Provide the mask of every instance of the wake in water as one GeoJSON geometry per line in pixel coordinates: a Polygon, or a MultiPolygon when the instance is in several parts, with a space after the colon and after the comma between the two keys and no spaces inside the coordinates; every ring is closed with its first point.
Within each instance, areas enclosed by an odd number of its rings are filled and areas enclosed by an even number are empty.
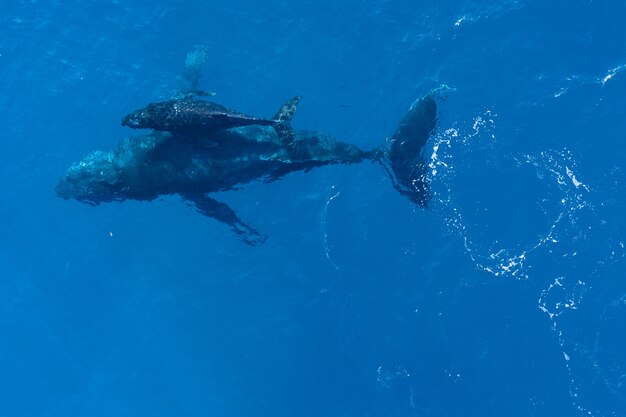
{"type": "Polygon", "coordinates": [[[563,364],[570,376],[569,391],[573,407],[583,415],[608,415],[600,411],[591,409],[584,400],[586,392],[601,389],[618,397],[626,391],[626,368],[613,361],[609,370],[598,358],[604,347],[599,346],[600,332],[596,333],[595,342],[570,344],[569,340],[589,340],[584,331],[593,333],[593,329],[581,330],[586,323],[599,321],[595,314],[602,319],[612,319],[626,304],[614,301],[615,309],[591,312],[589,308],[584,316],[578,310],[587,303],[591,306],[606,303],[607,294],[594,293],[594,289],[602,285],[609,266],[624,262],[624,244],[621,240],[606,241],[608,223],[600,217],[595,200],[594,187],[584,182],[585,175],[577,167],[577,160],[568,149],[540,150],[533,153],[503,154],[499,147],[496,132],[497,115],[488,109],[468,123],[457,126],[441,127],[434,141],[429,167],[433,198],[432,209],[445,226],[447,234],[462,241],[462,249],[477,269],[499,279],[510,278],[529,281],[539,289],[538,307],[547,317],[563,354],[563,364]],[[487,204],[476,203],[475,193],[481,196],[479,188],[488,186],[487,182],[498,182],[501,195],[496,192],[483,197],[487,204]],[[521,189],[519,178],[532,179],[534,187],[521,189]],[[492,216],[481,214],[487,207],[501,208],[492,216]],[[467,191],[462,185],[472,184],[473,190],[467,191]],[[498,224],[497,217],[506,219],[506,223],[498,224]],[[481,183],[483,177],[491,180],[481,183]],[[582,375],[590,371],[593,376],[582,375]]]}
{"type": "MultiPolygon", "coordinates": [[[[523,280],[529,277],[525,263],[532,254],[558,243],[566,224],[576,225],[578,213],[589,206],[584,196],[589,192],[589,187],[578,179],[575,173],[576,163],[568,149],[556,151],[542,151],[535,154],[508,155],[500,160],[489,162],[489,153],[493,153],[497,143],[495,131],[496,114],[488,110],[471,122],[469,128],[455,127],[444,129],[435,139],[429,165],[433,192],[433,209],[446,226],[447,232],[463,240],[465,252],[478,268],[497,277],[512,277],[523,280]],[[513,239],[517,244],[513,247],[502,246],[501,241],[512,240],[510,236],[495,235],[487,236],[488,221],[494,216],[472,215],[484,207],[473,207],[469,209],[461,199],[473,194],[474,190],[460,192],[454,186],[460,179],[466,183],[470,181],[477,188],[484,186],[470,178],[468,172],[487,171],[485,176],[503,181],[502,188],[509,189],[502,196],[518,195],[519,178],[535,177],[534,182],[542,183],[545,195],[527,195],[537,190],[520,190],[516,203],[529,204],[528,199],[536,198],[536,214],[541,211],[542,221],[534,221],[539,227],[535,230],[523,234],[537,236],[532,240],[513,239]],[[470,161],[485,160],[485,166],[462,166],[470,161]],[[493,168],[503,167],[504,172],[498,172],[493,168]]],[[[485,206],[495,203],[496,207],[515,212],[515,206],[506,206],[497,194],[486,196],[492,199],[485,206]]],[[[510,224],[524,222],[525,218],[507,218],[510,224]]]]}

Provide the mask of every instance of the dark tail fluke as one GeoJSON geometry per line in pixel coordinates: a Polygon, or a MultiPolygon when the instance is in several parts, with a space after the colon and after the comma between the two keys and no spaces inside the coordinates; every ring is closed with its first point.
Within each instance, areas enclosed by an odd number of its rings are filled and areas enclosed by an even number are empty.
{"type": "Polygon", "coordinates": [[[414,103],[400,122],[395,133],[389,140],[382,160],[389,173],[395,188],[417,205],[423,207],[427,206],[430,195],[429,186],[427,178],[427,165],[423,155],[423,149],[436,125],[437,117],[437,109],[436,98],[438,90],[434,90],[414,103]]]}

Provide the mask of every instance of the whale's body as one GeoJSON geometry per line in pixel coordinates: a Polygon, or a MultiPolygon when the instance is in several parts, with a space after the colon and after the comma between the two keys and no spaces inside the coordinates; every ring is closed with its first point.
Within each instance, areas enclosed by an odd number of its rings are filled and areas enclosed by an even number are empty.
{"type": "Polygon", "coordinates": [[[177,194],[195,205],[201,214],[215,218],[231,226],[247,243],[256,244],[264,241],[264,236],[242,221],[230,207],[209,197],[210,193],[235,189],[241,185],[255,180],[272,181],[292,172],[303,171],[330,164],[350,164],[368,160],[381,162],[387,167],[396,188],[417,205],[426,206],[428,198],[428,188],[424,173],[423,147],[435,126],[436,118],[436,102],[432,94],[417,101],[405,116],[384,150],[363,151],[354,145],[338,141],[327,135],[315,132],[293,132],[288,143],[270,123],[216,130],[199,133],[182,133],[185,129],[172,132],[153,132],[142,136],[125,138],[114,151],[92,153],[83,160],[69,168],[65,176],[59,179],[56,189],[58,196],[67,199],[74,199],[94,205],[109,201],[138,200],[152,200],[163,195],[177,194]]]}
{"type": "MultiPolygon", "coordinates": [[[[293,97],[283,105],[272,119],[265,119],[247,115],[217,103],[197,98],[193,95],[150,104],[125,116],[120,124],[135,129],[149,129],[189,136],[205,136],[221,130],[252,125],[267,126],[279,126],[290,121],[300,100],[299,96],[293,97]]],[[[279,129],[276,131],[280,134],[283,130],[279,129]]]]}

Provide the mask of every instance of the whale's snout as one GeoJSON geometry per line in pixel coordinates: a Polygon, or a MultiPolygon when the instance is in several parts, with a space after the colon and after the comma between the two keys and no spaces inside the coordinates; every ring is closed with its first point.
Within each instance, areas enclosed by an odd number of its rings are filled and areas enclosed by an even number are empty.
{"type": "Polygon", "coordinates": [[[67,182],[66,178],[62,177],[61,176],[58,180],[57,185],[56,183],[55,191],[58,197],[65,199],[70,199],[74,197],[74,193],[72,191],[72,186],[67,182]]]}
{"type": "Polygon", "coordinates": [[[142,128],[140,118],[137,114],[133,113],[131,113],[123,118],[121,122],[121,125],[126,127],[135,128],[142,128]]]}
{"type": "Polygon", "coordinates": [[[112,201],[118,198],[116,193],[118,189],[119,181],[116,168],[113,162],[114,156],[114,152],[103,152],[97,151],[91,153],[81,161],[72,165],[68,170],[65,176],[59,178],[55,188],[57,196],[64,199],[73,199],[91,204],[96,204],[107,201],[112,201]]]}

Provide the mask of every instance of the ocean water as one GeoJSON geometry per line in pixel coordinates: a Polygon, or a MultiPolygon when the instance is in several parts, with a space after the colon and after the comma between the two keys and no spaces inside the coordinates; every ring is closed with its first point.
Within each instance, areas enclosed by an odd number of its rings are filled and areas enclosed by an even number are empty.
{"type": "Polygon", "coordinates": [[[2,0],[0,19],[0,187],[0,416],[337,416],[573,416],[626,417],[626,222],[621,218],[626,209],[626,6],[616,1],[475,0],[471,1],[198,1],[2,0]],[[250,114],[270,116],[288,96],[303,95],[293,127],[321,131],[366,149],[382,145],[413,100],[444,84],[450,88],[439,103],[437,127],[425,150],[433,196],[428,209],[418,208],[394,190],[384,169],[373,163],[330,166],[214,195],[269,237],[262,246],[244,245],[224,224],[201,216],[174,196],[150,202],[129,201],[92,206],[57,198],[54,185],[70,166],[92,150],[110,150],[131,132],[118,124],[123,115],[148,103],[171,97],[188,53],[201,44],[209,52],[200,86],[216,93],[215,100],[250,114]]]}

